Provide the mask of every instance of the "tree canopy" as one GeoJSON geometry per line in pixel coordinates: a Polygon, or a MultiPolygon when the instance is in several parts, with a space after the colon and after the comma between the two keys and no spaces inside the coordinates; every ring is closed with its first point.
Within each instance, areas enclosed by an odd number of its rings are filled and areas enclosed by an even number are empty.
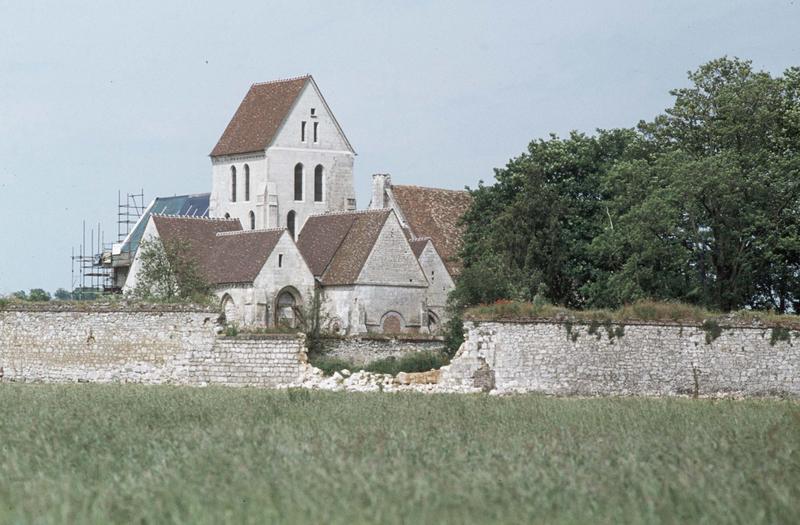
{"type": "Polygon", "coordinates": [[[569,307],[614,307],[643,298],[684,301],[725,311],[746,307],[798,311],[800,300],[800,68],[791,68],[778,77],[754,69],[749,61],[721,57],[689,73],[690,86],[671,91],[675,104],[650,122],[643,121],[628,129],[599,130],[594,136],[573,132],[566,139],[555,136],[531,142],[527,151],[495,172],[496,183],[471,190],[475,202],[465,217],[464,269],[452,298],[460,305],[507,299],[533,300],[536,296],[569,307]]]}

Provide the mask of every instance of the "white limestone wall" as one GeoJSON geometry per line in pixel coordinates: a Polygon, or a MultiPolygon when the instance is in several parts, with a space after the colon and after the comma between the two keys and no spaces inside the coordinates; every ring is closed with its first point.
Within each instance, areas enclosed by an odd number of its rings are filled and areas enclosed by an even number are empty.
{"type": "Polygon", "coordinates": [[[353,285],[355,286],[329,286],[324,288],[323,303],[326,319],[340,319],[344,331],[349,334],[356,334],[370,332],[380,333],[382,316],[395,311],[402,317],[406,333],[422,333],[426,328],[422,314],[424,309],[426,288],[418,286],[353,285]]]}
{"type": "Polygon", "coordinates": [[[212,181],[209,211],[210,217],[223,218],[227,212],[232,218],[239,218],[244,229],[250,229],[249,212],[253,211],[256,217],[256,229],[271,227],[267,222],[267,207],[265,203],[267,198],[268,164],[265,152],[261,151],[252,154],[216,157],[212,159],[212,181]],[[236,202],[231,201],[232,193],[232,186],[231,167],[236,167],[237,179],[237,197],[236,202]],[[250,168],[250,192],[249,199],[245,199],[245,164],[250,168]]]}
{"type": "Polygon", "coordinates": [[[446,321],[445,309],[446,307],[448,294],[454,289],[455,285],[441,258],[431,242],[428,242],[425,248],[419,258],[419,262],[428,281],[428,288],[426,294],[426,299],[428,308],[435,312],[440,319],[441,324],[446,321]]]}
{"type": "Polygon", "coordinates": [[[675,395],[686,394],[709,395],[732,394],[741,395],[800,394],[800,347],[796,343],[799,332],[791,332],[791,342],[774,338],[770,328],[725,327],[719,337],[707,343],[707,333],[699,326],[659,325],[610,325],[611,335],[606,327],[552,322],[466,322],[466,341],[448,367],[443,367],[441,388],[476,386],[503,391],[539,392],[560,395],[675,395]]]}
{"type": "Polygon", "coordinates": [[[303,334],[282,334],[231,338],[216,336],[218,312],[194,307],[62,305],[11,307],[0,310],[0,381],[37,382],[107,382],[195,385],[221,384],[225,385],[278,386],[296,383],[306,368],[305,340],[303,334]]]}

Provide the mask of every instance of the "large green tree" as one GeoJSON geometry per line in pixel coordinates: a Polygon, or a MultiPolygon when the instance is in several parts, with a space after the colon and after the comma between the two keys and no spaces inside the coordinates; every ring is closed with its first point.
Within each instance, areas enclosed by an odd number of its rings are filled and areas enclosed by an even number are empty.
{"type": "Polygon", "coordinates": [[[726,310],[744,307],[769,307],[784,311],[798,308],[800,293],[800,70],[792,67],[781,78],[753,69],[749,61],[723,58],[707,63],[689,74],[690,86],[672,91],[674,105],[650,122],[641,122],[636,129],[600,131],[593,137],[573,132],[568,139],[551,138],[532,142],[526,152],[495,173],[496,183],[473,189],[474,205],[465,218],[464,270],[453,298],[460,305],[505,298],[531,299],[537,294],[569,307],[614,306],[640,298],[677,299],[726,310]]]}

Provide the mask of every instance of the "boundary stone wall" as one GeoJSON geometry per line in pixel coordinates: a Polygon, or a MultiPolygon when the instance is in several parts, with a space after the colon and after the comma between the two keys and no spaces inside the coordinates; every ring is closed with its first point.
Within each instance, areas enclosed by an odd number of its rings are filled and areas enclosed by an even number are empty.
{"type": "Polygon", "coordinates": [[[304,335],[300,334],[274,334],[259,336],[230,338],[217,335],[219,314],[211,309],[177,306],[60,305],[56,303],[50,305],[13,306],[0,310],[0,379],[7,381],[34,382],[124,382],[153,384],[278,386],[297,382],[306,362],[304,335]]]}
{"type": "Polygon", "coordinates": [[[365,365],[373,361],[391,357],[400,358],[410,354],[425,351],[438,351],[444,348],[443,338],[437,337],[415,337],[401,336],[397,337],[365,336],[358,337],[327,338],[322,341],[323,352],[326,357],[333,357],[343,359],[358,365],[365,365]]]}
{"type": "Polygon", "coordinates": [[[485,390],[538,392],[559,395],[800,395],[800,344],[796,344],[800,333],[783,331],[776,338],[771,328],[734,326],[722,328],[719,334],[709,334],[702,327],[671,324],[614,324],[605,326],[549,321],[522,321],[465,322],[466,340],[450,364],[442,369],[441,387],[479,387],[485,390]]]}

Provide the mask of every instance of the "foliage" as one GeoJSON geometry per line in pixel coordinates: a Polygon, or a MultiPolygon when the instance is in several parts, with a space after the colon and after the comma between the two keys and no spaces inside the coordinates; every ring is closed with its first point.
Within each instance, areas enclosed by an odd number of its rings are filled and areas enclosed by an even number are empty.
{"type": "Polygon", "coordinates": [[[225,326],[224,334],[228,337],[234,337],[238,335],[239,333],[239,329],[237,324],[233,323],[230,323],[225,326]]]}
{"type": "Polygon", "coordinates": [[[449,358],[446,353],[434,351],[421,351],[408,354],[398,358],[391,357],[373,361],[364,365],[357,365],[350,361],[339,358],[326,356],[325,354],[310,354],[310,363],[314,366],[321,369],[326,375],[330,375],[337,371],[346,370],[353,372],[364,370],[370,372],[383,374],[396,375],[401,372],[422,372],[439,368],[449,363],[449,358]]]}
{"type": "Polygon", "coordinates": [[[189,242],[181,240],[165,242],[156,238],[154,239],[141,241],[138,254],[141,264],[133,296],[139,300],[170,303],[185,302],[206,303],[210,301],[210,285],[202,275],[196,260],[192,258],[189,242]]]}
{"type": "Polygon", "coordinates": [[[72,294],[68,291],[62,288],[58,288],[54,294],[54,297],[59,300],[72,300],[73,298],[72,294]]]}
{"type": "Polygon", "coordinates": [[[27,293],[23,290],[18,291],[11,294],[11,299],[19,301],[40,302],[46,302],[51,300],[51,296],[48,292],[40,288],[30,289],[27,293]]]}
{"type": "Polygon", "coordinates": [[[642,299],[676,300],[727,312],[743,308],[770,308],[782,312],[798,311],[800,304],[800,68],[791,68],[778,78],[753,69],[749,61],[721,57],[689,73],[690,87],[673,90],[674,104],[651,122],[642,122],[634,129],[600,130],[593,137],[574,132],[565,140],[555,136],[530,143],[527,151],[495,172],[496,184],[473,189],[474,204],[465,217],[464,270],[453,296],[462,307],[503,299],[531,301],[537,293],[557,305],[578,308],[616,307],[642,299]]]}
{"type": "Polygon", "coordinates": [[[28,294],[28,300],[34,302],[46,302],[51,300],[51,296],[50,293],[42,289],[37,288],[35,289],[31,289],[28,294]]]}
{"type": "Polygon", "coordinates": [[[463,308],[457,303],[457,299],[452,294],[448,300],[447,313],[447,320],[444,326],[444,342],[445,352],[452,358],[460,348],[464,341],[463,308]]]}
{"type": "Polygon", "coordinates": [[[0,523],[471,523],[793,523],[800,514],[800,411],[796,403],[779,400],[731,400],[624,398],[566,399],[530,395],[505,397],[478,395],[368,394],[126,385],[1,385],[3,473],[0,483],[0,523]]]}

